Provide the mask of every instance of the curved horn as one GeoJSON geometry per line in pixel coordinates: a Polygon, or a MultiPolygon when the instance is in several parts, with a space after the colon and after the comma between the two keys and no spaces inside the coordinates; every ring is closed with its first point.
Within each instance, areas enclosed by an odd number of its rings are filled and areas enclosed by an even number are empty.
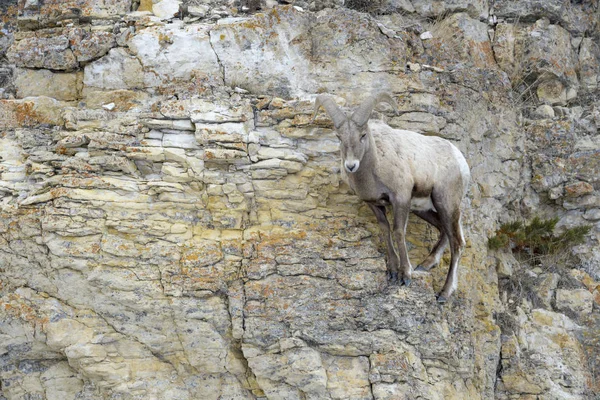
{"type": "Polygon", "coordinates": [[[315,100],[315,107],[313,116],[312,120],[314,121],[316,117],[318,111],[321,106],[325,109],[327,113],[332,120],[334,124],[335,128],[339,128],[346,120],[346,116],[337,105],[334,100],[330,96],[326,95],[318,95],[315,100]]]}
{"type": "Polygon", "coordinates": [[[398,107],[396,102],[390,94],[386,92],[382,92],[377,94],[378,95],[368,97],[355,111],[352,115],[351,118],[357,125],[361,126],[365,125],[368,121],[371,115],[373,109],[377,104],[381,102],[385,102],[389,104],[393,107],[394,111],[397,113],[398,107]]]}

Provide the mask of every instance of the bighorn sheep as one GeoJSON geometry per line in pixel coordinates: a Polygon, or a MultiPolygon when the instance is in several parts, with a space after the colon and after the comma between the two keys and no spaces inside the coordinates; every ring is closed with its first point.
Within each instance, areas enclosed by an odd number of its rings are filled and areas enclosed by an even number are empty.
{"type": "Polygon", "coordinates": [[[438,264],[449,242],[451,253],[451,261],[446,281],[436,300],[441,303],[446,302],[457,286],[457,270],[460,257],[465,244],[461,224],[460,204],[467,191],[470,179],[469,167],[462,153],[450,142],[439,137],[422,135],[411,131],[393,129],[381,121],[369,121],[373,109],[379,102],[385,102],[398,109],[395,101],[388,93],[381,93],[367,99],[348,117],[328,95],[318,95],[315,102],[314,120],[320,107],[324,108],[333,122],[336,133],[341,142],[341,164],[342,178],[362,200],[366,202],[373,212],[385,237],[387,246],[388,278],[393,282],[397,282],[400,276],[400,283],[408,286],[411,281],[412,268],[408,256],[405,240],[406,225],[410,211],[436,227],[440,233],[439,239],[426,259],[416,269],[428,271],[438,264]],[[393,224],[391,231],[386,214],[386,208],[392,206],[393,224]]]}

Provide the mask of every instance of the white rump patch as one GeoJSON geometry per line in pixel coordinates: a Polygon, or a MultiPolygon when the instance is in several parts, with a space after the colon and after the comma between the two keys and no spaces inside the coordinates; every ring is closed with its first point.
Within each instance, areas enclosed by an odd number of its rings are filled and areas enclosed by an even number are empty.
{"type": "Polygon", "coordinates": [[[419,198],[412,198],[411,201],[411,210],[414,211],[422,211],[435,210],[435,208],[432,202],[431,197],[423,197],[419,198]]]}

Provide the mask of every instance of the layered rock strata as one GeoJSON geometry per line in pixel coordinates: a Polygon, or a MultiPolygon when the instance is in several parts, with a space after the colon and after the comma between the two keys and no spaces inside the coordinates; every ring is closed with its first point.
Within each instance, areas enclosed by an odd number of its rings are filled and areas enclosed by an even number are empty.
{"type": "MultiPolygon", "coordinates": [[[[0,399],[467,399],[586,399],[598,394],[600,274],[598,176],[600,112],[599,92],[598,3],[519,1],[438,2],[421,1],[339,2],[319,1],[280,5],[275,2],[181,1],[29,1],[0,1],[4,17],[0,40],[0,399]],[[463,207],[467,246],[461,262],[458,290],[448,305],[440,307],[434,299],[444,282],[448,259],[430,273],[416,274],[411,288],[387,285],[384,248],[374,216],[339,178],[339,142],[325,113],[312,120],[314,95],[327,92],[348,109],[379,89],[389,91],[399,102],[400,114],[374,113],[392,126],[450,139],[463,151],[471,167],[473,183],[463,207]],[[573,249],[567,265],[558,258],[525,263],[506,253],[488,251],[487,240],[501,223],[538,214],[560,217],[559,227],[592,224],[586,243],[573,249]]],[[[413,265],[418,264],[438,238],[436,230],[411,216],[408,241],[413,265]]]]}

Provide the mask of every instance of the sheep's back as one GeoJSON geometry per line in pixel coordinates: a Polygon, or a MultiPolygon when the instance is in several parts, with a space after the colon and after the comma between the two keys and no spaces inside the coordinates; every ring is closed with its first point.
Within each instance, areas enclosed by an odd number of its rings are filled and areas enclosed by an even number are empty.
{"type": "Polygon", "coordinates": [[[420,191],[424,193],[432,190],[434,183],[447,182],[454,182],[466,188],[470,179],[467,164],[461,152],[449,141],[440,137],[423,135],[412,131],[391,128],[386,124],[380,121],[371,121],[369,127],[376,143],[379,163],[382,175],[387,176],[391,179],[412,179],[412,184],[420,191]]]}

